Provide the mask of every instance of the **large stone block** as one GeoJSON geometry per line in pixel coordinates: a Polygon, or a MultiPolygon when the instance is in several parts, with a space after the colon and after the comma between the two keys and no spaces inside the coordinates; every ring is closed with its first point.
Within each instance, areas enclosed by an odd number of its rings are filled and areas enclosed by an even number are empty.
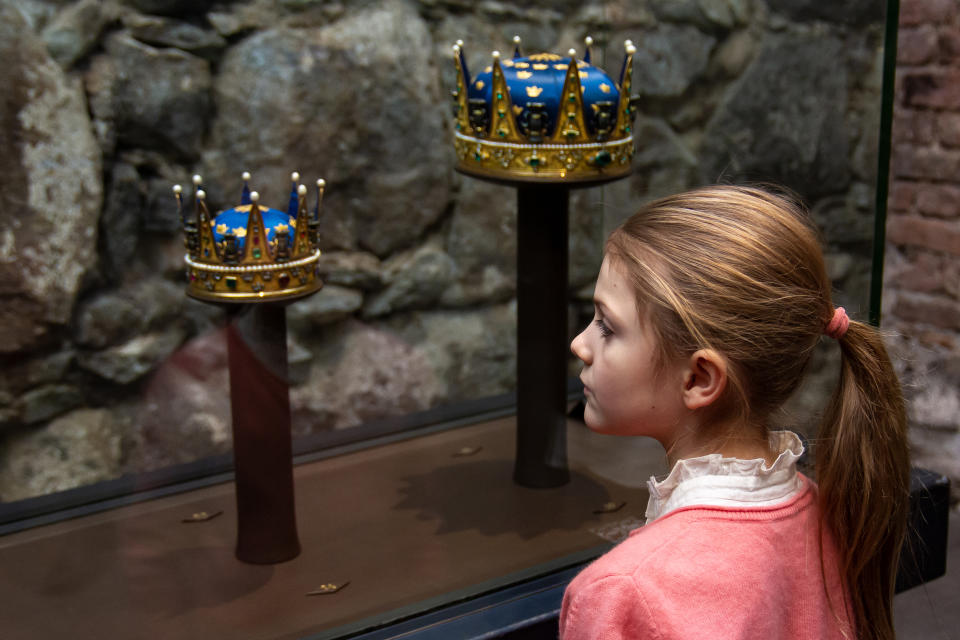
{"type": "Polygon", "coordinates": [[[112,90],[112,117],[118,141],[134,147],[170,149],[178,158],[189,159],[197,157],[201,149],[211,107],[211,93],[212,81],[209,62],[177,49],[158,49],[142,43],[123,33],[116,33],[107,38],[106,47],[115,68],[112,90]]]}
{"type": "Polygon", "coordinates": [[[634,57],[634,79],[633,90],[641,96],[662,97],[680,97],[696,79],[706,70],[711,53],[716,43],[716,38],[706,34],[691,26],[665,24],[635,40],[637,51],[634,57]]]}
{"type": "Polygon", "coordinates": [[[832,36],[800,37],[790,35],[770,35],[742,77],[730,86],[706,128],[702,148],[701,177],[705,182],[746,180],[778,182],[792,188],[809,200],[846,190],[851,178],[849,137],[846,122],[848,76],[844,62],[844,44],[832,36]]]}
{"type": "Polygon", "coordinates": [[[4,446],[0,447],[0,500],[8,502],[65,490],[117,477],[120,473],[122,438],[119,426],[108,411],[103,409],[79,409],[63,416],[42,427],[25,429],[5,437],[4,446]]]}
{"type": "Polygon", "coordinates": [[[193,461],[208,456],[229,452],[232,440],[229,377],[225,331],[217,329],[207,332],[182,345],[158,367],[141,388],[136,404],[125,407],[122,412],[129,423],[127,435],[128,445],[125,458],[125,471],[140,472],[193,461]]]}
{"type": "Polygon", "coordinates": [[[93,134],[81,89],[65,77],[60,67],[50,58],[42,41],[28,29],[19,11],[9,3],[0,3],[0,84],[6,88],[0,112],[0,190],[0,254],[0,326],[4,326],[0,352],[14,352],[31,347],[43,339],[50,325],[66,324],[82,279],[96,261],[96,223],[102,200],[100,153],[93,134]]]}
{"type": "Polygon", "coordinates": [[[323,176],[327,181],[321,236],[326,247],[366,249],[381,257],[412,244],[445,213],[449,202],[452,146],[445,135],[450,100],[441,95],[425,22],[407,2],[390,1],[352,13],[327,27],[299,29],[279,28],[260,32],[227,51],[216,84],[217,117],[213,129],[213,148],[219,151],[204,158],[210,183],[235,183],[242,170],[250,168],[261,193],[277,200],[273,185],[285,185],[290,169],[297,169],[305,176],[323,176]]]}
{"type": "Polygon", "coordinates": [[[874,0],[845,0],[841,2],[824,2],[820,0],[767,0],[767,4],[776,11],[780,12],[794,20],[823,20],[848,24],[862,24],[870,22],[881,22],[885,3],[874,0]]]}
{"type": "Polygon", "coordinates": [[[82,0],[69,5],[59,12],[49,25],[42,31],[42,37],[55,60],[65,68],[69,68],[78,60],[95,47],[103,29],[112,20],[116,18],[118,11],[113,2],[97,0],[82,0]]]}
{"type": "Polygon", "coordinates": [[[294,433],[307,433],[325,429],[350,427],[367,421],[425,410],[434,405],[446,395],[446,382],[441,373],[431,367],[427,357],[417,345],[391,328],[350,320],[327,327],[315,337],[314,358],[307,384],[290,389],[294,433]]]}

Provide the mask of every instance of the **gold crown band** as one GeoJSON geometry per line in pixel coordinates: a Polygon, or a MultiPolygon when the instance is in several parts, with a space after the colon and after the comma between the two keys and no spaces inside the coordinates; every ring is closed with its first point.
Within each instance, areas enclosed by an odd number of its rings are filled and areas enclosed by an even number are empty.
{"type": "Polygon", "coordinates": [[[455,132],[454,145],[458,160],[457,167],[460,171],[481,177],[536,182],[555,180],[567,182],[591,182],[616,179],[630,173],[634,149],[632,136],[600,143],[556,144],[525,144],[485,140],[455,132]]]}
{"type": "Polygon", "coordinates": [[[487,146],[533,151],[548,150],[594,149],[598,150],[621,145],[632,144],[633,140],[632,135],[622,138],[603,142],[566,144],[558,144],[542,143],[544,144],[502,142],[474,137],[455,131],[455,136],[462,140],[487,146]]]}
{"type": "Polygon", "coordinates": [[[268,263],[246,266],[223,266],[192,260],[188,254],[185,254],[184,259],[187,264],[191,267],[204,270],[231,273],[270,271],[298,267],[312,263],[317,261],[322,252],[318,249],[311,255],[307,257],[292,261],[280,263],[268,263]]]}

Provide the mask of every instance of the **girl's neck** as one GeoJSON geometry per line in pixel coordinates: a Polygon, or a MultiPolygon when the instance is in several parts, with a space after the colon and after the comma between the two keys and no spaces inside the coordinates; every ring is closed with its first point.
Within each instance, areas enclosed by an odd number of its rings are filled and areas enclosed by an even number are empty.
{"type": "Polygon", "coordinates": [[[678,460],[698,457],[711,454],[719,454],[725,458],[734,458],[746,460],[765,459],[767,466],[772,465],[779,453],[771,450],[766,428],[740,426],[716,430],[708,437],[697,437],[697,430],[679,438],[666,448],[668,461],[671,469],[678,460]]]}

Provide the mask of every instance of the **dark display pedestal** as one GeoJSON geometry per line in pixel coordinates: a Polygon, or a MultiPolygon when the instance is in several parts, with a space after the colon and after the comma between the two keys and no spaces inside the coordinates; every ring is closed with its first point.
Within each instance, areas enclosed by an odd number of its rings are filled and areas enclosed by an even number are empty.
{"type": "Polygon", "coordinates": [[[237,511],[237,536],[236,557],[242,561],[255,564],[271,564],[293,559],[301,552],[296,527],[292,464],[291,425],[287,365],[285,307],[282,303],[247,304],[231,310],[231,321],[227,330],[237,511]]]}
{"type": "Polygon", "coordinates": [[[567,330],[568,229],[569,189],[559,185],[522,185],[517,188],[517,323],[517,449],[514,472],[514,481],[523,486],[539,488],[562,486],[570,480],[567,466],[566,425],[567,330]]]}
{"type": "Polygon", "coordinates": [[[560,181],[503,180],[457,167],[458,171],[468,176],[517,189],[517,340],[517,425],[514,479],[518,485],[534,488],[561,487],[569,481],[565,427],[567,396],[567,365],[569,352],[568,317],[568,263],[569,195],[571,189],[597,186],[626,176],[602,177],[590,180],[560,181]]]}

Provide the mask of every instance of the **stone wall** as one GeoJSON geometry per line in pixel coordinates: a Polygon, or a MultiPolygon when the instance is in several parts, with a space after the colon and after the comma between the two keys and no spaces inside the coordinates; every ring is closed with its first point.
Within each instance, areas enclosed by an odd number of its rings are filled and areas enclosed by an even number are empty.
{"type": "MultiPolygon", "coordinates": [[[[232,204],[246,169],[267,204],[283,202],[289,171],[327,179],[322,225],[324,291],[288,308],[294,433],[305,434],[513,390],[515,382],[515,193],[453,173],[449,94],[454,77],[449,45],[462,37],[472,68],[486,65],[491,49],[506,49],[518,33],[527,51],[581,49],[584,35],[595,38],[594,60],[616,74],[627,37],[637,44],[634,85],[642,98],[634,176],[603,188],[573,191],[571,207],[571,333],[586,320],[604,235],[644,200],[716,180],[777,180],[806,197],[828,240],[828,262],[843,305],[866,317],[880,91],[883,3],[867,0],[831,4],[812,0],[529,0],[522,2],[443,0],[239,0],[235,2],[168,0],[0,0],[0,42],[7,95],[0,112],[6,152],[0,159],[2,339],[0,352],[0,499],[9,501],[226,452],[230,446],[228,387],[221,313],[182,294],[182,243],[170,186],[201,172],[213,205],[232,204]]],[[[832,377],[831,352],[825,350],[798,401],[795,422],[805,423],[832,377]]]]}
{"type": "Polygon", "coordinates": [[[901,0],[891,178],[884,288],[884,328],[889,330],[909,405],[914,462],[951,476],[954,488],[960,486],[960,4],[955,0],[901,0]]]}

